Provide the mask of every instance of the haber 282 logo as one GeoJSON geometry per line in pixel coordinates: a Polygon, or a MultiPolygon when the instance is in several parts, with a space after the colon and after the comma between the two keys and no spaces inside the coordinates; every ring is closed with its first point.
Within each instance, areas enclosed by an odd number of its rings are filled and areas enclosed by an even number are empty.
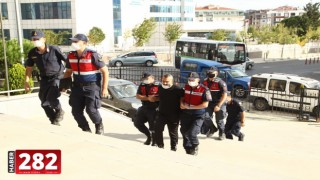
{"type": "Polygon", "coordinates": [[[8,151],[8,173],[25,174],[61,174],[61,150],[18,150],[14,151],[8,151]]]}

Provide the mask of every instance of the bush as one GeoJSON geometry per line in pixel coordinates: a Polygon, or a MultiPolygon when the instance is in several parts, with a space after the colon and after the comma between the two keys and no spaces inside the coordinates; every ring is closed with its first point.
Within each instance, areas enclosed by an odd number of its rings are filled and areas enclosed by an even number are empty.
{"type": "MultiPolygon", "coordinates": [[[[25,72],[26,70],[24,66],[19,63],[17,63],[10,67],[8,71],[9,72],[8,77],[9,75],[9,86],[10,90],[23,89],[24,89],[25,76],[25,72]]],[[[9,93],[13,95],[19,94],[23,94],[26,92],[24,91],[18,91],[20,92],[17,92],[9,93]]],[[[34,83],[31,77],[30,80],[30,86],[31,88],[34,87],[34,83]]],[[[7,90],[7,88],[8,87],[4,86],[5,90],[7,90]]],[[[6,85],[6,80],[5,83],[6,85]]]]}

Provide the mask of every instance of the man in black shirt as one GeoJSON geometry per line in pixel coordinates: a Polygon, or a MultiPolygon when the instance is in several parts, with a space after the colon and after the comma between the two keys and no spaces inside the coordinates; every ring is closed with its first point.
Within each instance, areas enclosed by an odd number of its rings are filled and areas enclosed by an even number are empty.
{"type": "Polygon", "coordinates": [[[25,91],[28,92],[31,90],[29,82],[30,80],[32,72],[33,66],[36,65],[40,72],[40,83],[39,98],[41,102],[41,106],[44,110],[51,123],[51,124],[60,126],[59,122],[63,120],[64,112],[59,101],[60,93],[59,87],[60,83],[60,79],[63,79],[63,74],[65,69],[62,61],[66,61],[67,58],[64,53],[62,53],[59,47],[46,44],[46,41],[44,32],[37,30],[31,32],[31,40],[35,47],[29,51],[27,59],[25,63],[26,68],[25,79],[25,91]]]}
{"type": "Polygon", "coordinates": [[[241,105],[239,101],[236,100],[231,98],[230,94],[228,92],[227,100],[227,104],[226,109],[228,114],[225,126],[225,130],[226,138],[229,139],[233,139],[232,134],[236,136],[237,136],[239,141],[243,141],[244,139],[244,134],[240,132],[241,127],[244,127],[244,122],[245,114],[244,109],[241,105]]]}
{"type": "Polygon", "coordinates": [[[141,132],[147,136],[147,140],[143,143],[146,145],[150,145],[154,146],[156,145],[155,140],[155,134],[154,125],[156,113],[156,109],[157,109],[159,104],[158,91],[158,87],[159,83],[155,81],[154,76],[148,72],[144,73],[142,78],[142,82],[139,86],[136,94],[136,98],[142,101],[142,106],[138,109],[137,114],[135,119],[134,117],[134,126],[141,132]],[[149,125],[149,129],[144,125],[147,121],[149,125]]]}
{"type": "Polygon", "coordinates": [[[162,85],[159,85],[159,107],[158,118],[156,119],[155,130],[155,134],[156,142],[159,148],[164,148],[163,136],[164,126],[167,124],[168,129],[170,138],[171,150],[176,151],[177,150],[176,146],[178,142],[178,128],[179,124],[180,104],[180,100],[182,96],[183,98],[184,93],[183,89],[178,86],[174,84],[173,76],[170,74],[165,74],[162,78],[162,85]]]}

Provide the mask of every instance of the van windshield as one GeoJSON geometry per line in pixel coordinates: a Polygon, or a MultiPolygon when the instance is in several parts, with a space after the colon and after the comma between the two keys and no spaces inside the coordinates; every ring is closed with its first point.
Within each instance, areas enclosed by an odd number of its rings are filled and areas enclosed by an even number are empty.
{"type": "Polygon", "coordinates": [[[314,82],[309,84],[310,88],[319,89],[320,89],[320,82],[314,82]]]}

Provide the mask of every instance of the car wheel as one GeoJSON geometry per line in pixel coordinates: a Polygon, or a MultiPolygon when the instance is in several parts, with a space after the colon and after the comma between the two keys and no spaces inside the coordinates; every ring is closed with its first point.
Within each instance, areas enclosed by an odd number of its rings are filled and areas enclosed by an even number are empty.
{"type": "Polygon", "coordinates": [[[235,86],[233,89],[233,95],[236,97],[241,98],[245,98],[247,94],[247,93],[242,86],[235,86]]]}
{"type": "Polygon", "coordinates": [[[149,60],[147,61],[145,62],[147,63],[145,63],[147,67],[152,67],[153,66],[153,62],[149,60]]]}
{"type": "MultiPolygon", "coordinates": [[[[315,106],[313,110],[313,114],[316,118],[319,114],[320,116],[319,112],[320,114],[320,107],[316,106],[316,108],[315,106]]],[[[319,118],[319,117],[318,116],[318,118],[319,118]]]]}
{"type": "Polygon", "coordinates": [[[247,68],[249,70],[251,70],[253,66],[250,64],[249,64],[247,68]]]}
{"type": "Polygon", "coordinates": [[[269,105],[267,101],[265,99],[259,98],[255,100],[253,104],[255,108],[256,109],[260,111],[264,111],[268,109],[269,109],[269,105]]]}
{"type": "Polygon", "coordinates": [[[120,61],[116,61],[115,64],[116,67],[120,67],[124,64],[120,61]]]}

